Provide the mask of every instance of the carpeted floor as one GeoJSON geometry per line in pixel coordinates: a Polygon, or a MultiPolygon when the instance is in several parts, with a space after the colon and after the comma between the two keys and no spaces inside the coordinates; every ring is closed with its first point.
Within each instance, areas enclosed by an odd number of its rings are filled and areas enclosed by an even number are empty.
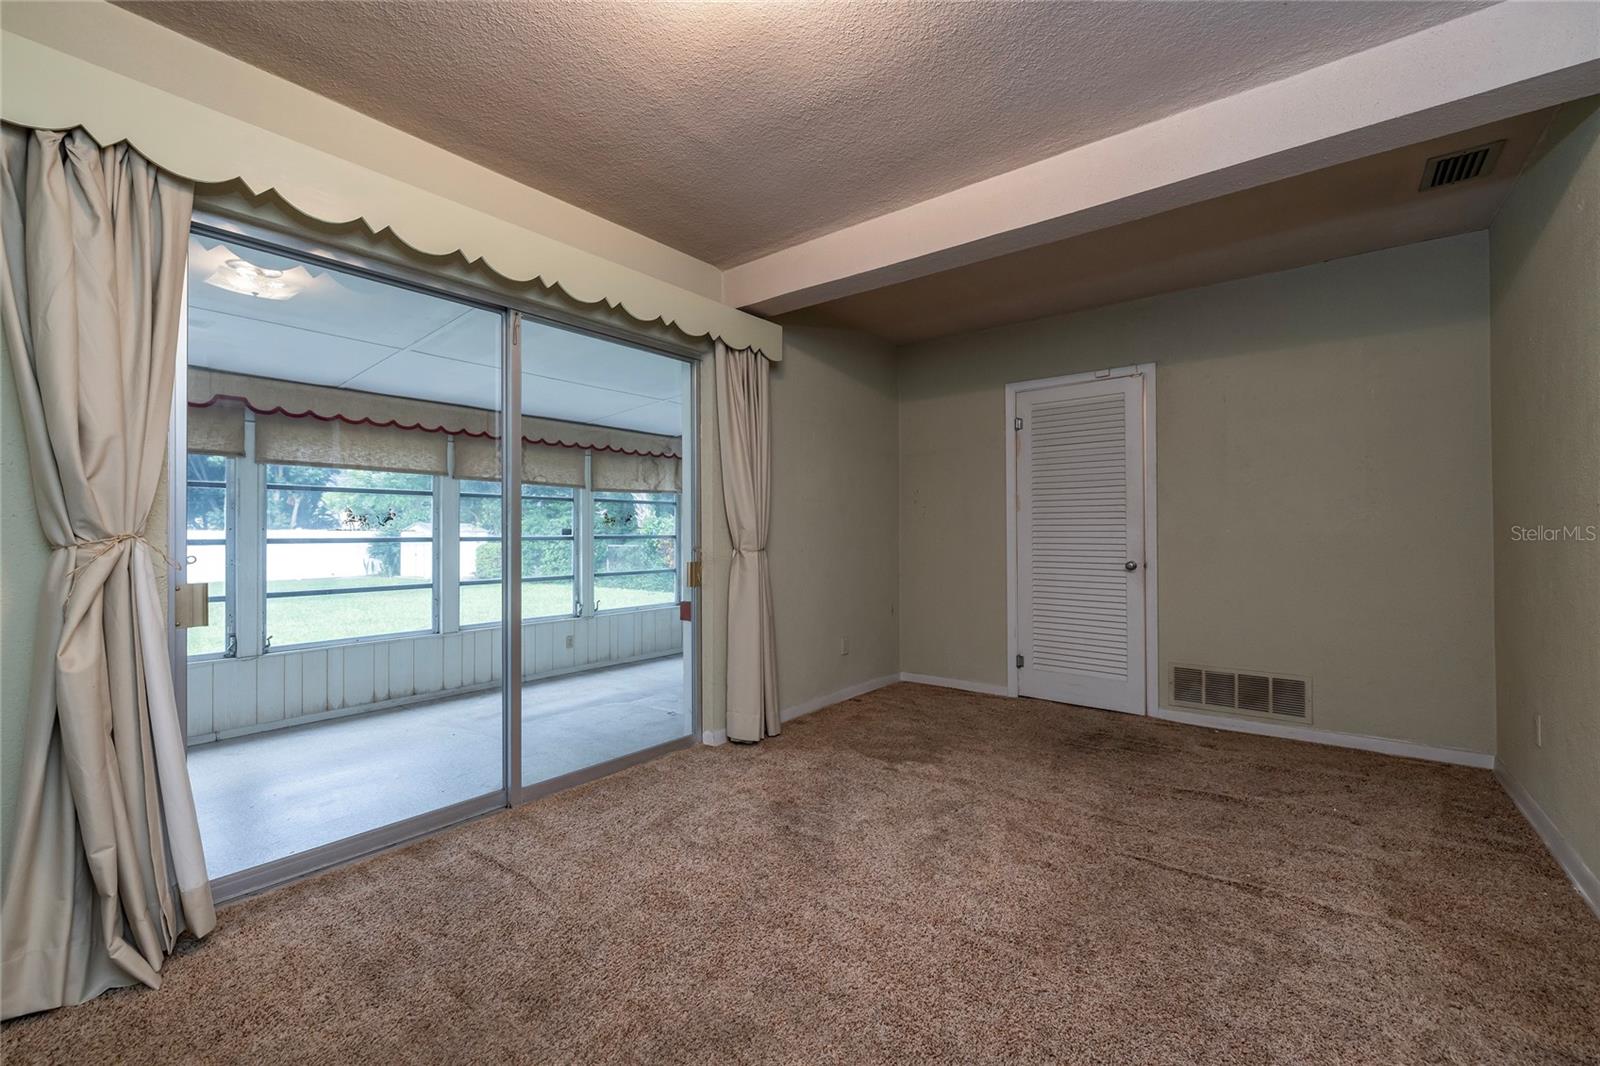
{"type": "Polygon", "coordinates": [[[1600,1062],[1600,927],[1489,773],[1074,709],[900,684],[790,723],[782,737],[755,748],[693,749],[226,909],[218,932],[169,961],[162,991],[118,990],[88,1005],[10,1024],[0,1046],[6,1063],[650,1062],[1563,1063],[1600,1062]]]}

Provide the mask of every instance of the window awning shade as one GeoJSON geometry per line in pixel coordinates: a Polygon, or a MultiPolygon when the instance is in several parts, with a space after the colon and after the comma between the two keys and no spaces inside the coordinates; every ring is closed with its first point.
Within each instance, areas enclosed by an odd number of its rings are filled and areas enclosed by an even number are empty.
{"type": "MultiPolygon", "coordinates": [[[[260,462],[393,470],[483,480],[499,478],[498,414],[481,409],[192,367],[189,373],[188,442],[191,452],[243,456],[247,415],[255,421],[255,457],[260,462]]],[[[522,479],[528,483],[583,486],[585,453],[593,455],[593,487],[607,491],[681,491],[681,438],[525,416],[521,419],[522,479]]]]}

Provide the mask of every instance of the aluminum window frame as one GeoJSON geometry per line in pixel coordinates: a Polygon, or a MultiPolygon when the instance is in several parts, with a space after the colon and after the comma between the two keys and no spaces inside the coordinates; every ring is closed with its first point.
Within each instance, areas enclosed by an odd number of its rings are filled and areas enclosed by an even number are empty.
{"type": "Polygon", "coordinates": [[[588,510],[590,517],[585,557],[590,576],[589,587],[593,601],[589,609],[591,616],[624,614],[631,612],[660,609],[683,601],[685,596],[682,574],[683,495],[681,491],[672,493],[650,492],[648,496],[671,496],[671,500],[635,500],[627,490],[590,490],[586,492],[590,499],[588,510]],[[597,534],[593,532],[593,513],[596,503],[612,499],[634,503],[645,502],[673,507],[674,531],[671,537],[659,534],[597,534]],[[601,540],[672,540],[674,547],[674,555],[678,562],[670,567],[625,571],[599,571],[596,566],[594,544],[601,540]],[[637,576],[672,572],[675,576],[673,598],[662,602],[601,609],[594,589],[595,582],[603,578],[637,576]]]}
{"type": "MultiPolygon", "coordinates": [[[[521,574],[520,547],[518,565],[521,586],[566,580],[570,584],[573,605],[569,612],[522,617],[521,624],[581,617],[582,613],[577,515],[582,488],[572,487],[572,496],[529,495],[526,490],[530,488],[556,489],[562,486],[523,482],[523,490],[519,495],[522,504],[545,501],[569,504],[573,509],[572,533],[566,536],[520,534],[519,543],[527,541],[566,541],[573,545],[573,570],[572,574],[530,578],[521,574]]],[[[458,531],[461,524],[461,510],[459,502],[462,498],[503,500],[498,493],[468,490],[464,486],[470,483],[487,484],[480,479],[458,479],[456,518],[455,525],[458,531]]],[[[457,534],[457,543],[504,543],[505,521],[502,513],[499,536],[457,534]]],[[[457,580],[454,595],[458,619],[460,604],[459,589],[467,586],[502,585],[504,581],[504,568],[500,579],[457,580]]],[[[497,621],[458,625],[459,630],[470,631],[503,624],[503,617],[497,621]]],[[[519,522],[522,516],[519,506],[519,522]]]]}
{"type": "MultiPolygon", "coordinates": [[[[211,452],[193,452],[184,447],[183,514],[187,520],[187,494],[190,487],[221,487],[224,493],[223,508],[224,521],[223,536],[220,541],[205,541],[222,544],[224,554],[224,592],[222,596],[207,595],[207,605],[222,602],[223,646],[221,651],[198,654],[189,653],[186,633],[183,664],[210,662],[237,657],[236,617],[237,583],[235,577],[237,554],[237,509],[238,477],[236,464],[239,457],[211,452]],[[192,481],[188,476],[188,460],[190,456],[205,456],[219,459],[225,464],[223,481],[192,481]]],[[[185,520],[183,528],[186,548],[192,531],[185,520]]],[[[184,575],[189,565],[189,554],[186,550],[184,562],[184,575]]]]}
{"type": "MultiPolygon", "coordinates": [[[[241,457],[259,469],[260,520],[257,532],[260,545],[259,615],[262,637],[261,655],[267,655],[444,633],[440,558],[440,475],[417,474],[430,480],[430,488],[424,489],[328,485],[307,485],[269,480],[267,474],[274,467],[294,466],[300,464],[262,463],[252,456],[241,457]],[[274,592],[270,590],[269,549],[274,544],[329,544],[424,543],[430,544],[431,570],[429,582],[336,589],[310,589],[274,592]],[[431,499],[431,535],[359,536],[334,539],[318,537],[273,537],[268,506],[273,491],[419,496],[431,499]],[[268,609],[272,600],[423,590],[430,589],[430,625],[426,628],[337,637],[289,644],[275,644],[270,631],[268,609]]],[[[335,471],[372,470],[377,468],[318,466],[310,468],[335,471]]]]}

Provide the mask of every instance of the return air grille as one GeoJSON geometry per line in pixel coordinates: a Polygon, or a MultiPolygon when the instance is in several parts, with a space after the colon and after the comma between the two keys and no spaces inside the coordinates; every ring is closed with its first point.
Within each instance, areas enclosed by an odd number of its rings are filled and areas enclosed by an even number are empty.
{"type": "Polygon", "coordinates": [[[1246,672],[1190,665],[1172,665],[1171,670],[1171,700],[1176,705],[1306,721],[1310,720],[1310,686],[1307,678],[1251,671],[1246,672]]]}
{"type": "Polygon", "coordinates": [[[1232,709],[1236,707],[1236,674],[1206,670],[1204,678],[1204,702],[1208,706],[1232,709]]]}
{"type": "Polygon", "coordinates": [[[1204,700],[1203,683],[1204,671],[1197,668],[1179,666],[1173,669],[1173,693],[1175,702],[1194,704],[1203,704],[1204,700]]]}
{"type": "Polygon", "coordinates": [[[1308,712],[1307,685],[1304,680],[1292,678],[1273,678],[1271,684],[1272,692],[1271,713],[1289,717],[1306,718],[1308,712]]]}
{"type": "Polygon", "coordinates": [[[1425,163],[1420,191],[1456,184],[1486,175],[1492,171],[1505,142],[1503,140],[1463,151],[1431,158],[1425,163]]]}
{"type": "Polygon", "coordinates": [[[1271,708],[1271,679],[1265,675],[1240,673],[1237,679],[1237,709],[1258,713],[1269,713],[1271,708]]]}

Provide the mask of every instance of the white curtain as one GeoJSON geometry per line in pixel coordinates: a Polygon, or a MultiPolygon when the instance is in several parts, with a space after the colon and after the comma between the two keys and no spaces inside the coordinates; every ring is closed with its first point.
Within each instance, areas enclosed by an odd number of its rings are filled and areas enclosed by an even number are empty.
{"type": "Polygon", "coordinates": [[[766,549],[770,523],[770,438],[769,363],[754,349],[732,350],[718,340],[715,347],[718,429],[724,502],[733,549],[729,591],[727,659],[727,736],[732,741],[751,742],[780,733],[773,601],[766,549]]]}
{"type": "Polygon", "coordinates": [[[0,908],[4,934],[0,1003],[5,1017],[81,1002],[110,987],[139,983],[158,987],[160,966],[182,932],[205,935],[215,923],[170,673],[165,615],[156,569],[165,559],[144,538],[163,472],[193,187],[154,168],[125,144],[103,149],[84,132],[27,131],[5,126],[0,200],[4,253],[0,288],[6,349],[15,375],[38,516],[52,550],[40,605],[15,828],[0,908]]]}

